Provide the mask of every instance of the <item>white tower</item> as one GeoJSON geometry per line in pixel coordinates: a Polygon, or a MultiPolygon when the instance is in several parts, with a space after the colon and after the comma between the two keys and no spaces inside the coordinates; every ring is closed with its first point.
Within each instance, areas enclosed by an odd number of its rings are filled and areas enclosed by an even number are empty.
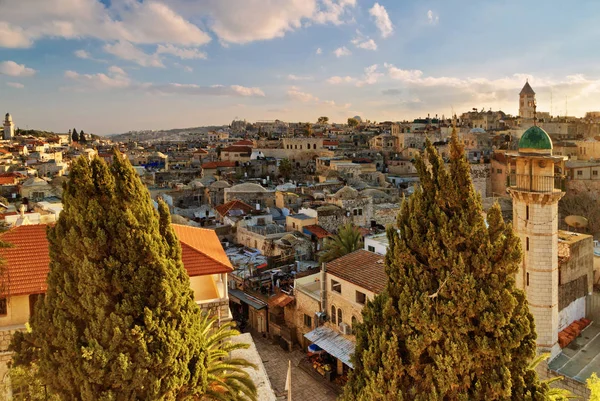
{"type": "Polygon", "coordinates": [[[13,138],[14,134],[14,123],[13,123],[11,115],[7,112],[5,116],[4,126],[3,139],[6,140],[10,140],[13,138]]]}
{"type": "Polygon", "coordinates": [[[560,352],[558,341],[559,314],[558,295],[559,282],[558,263],[558,201],[563,197],[564,163],[567,156],[552,156],[552,141],[546,132],[535,124],[535,102],[533,108],[534,125],[527,130],[520,139],[518,152],[508,153],[509,180],[508,191],[513,200],[513,226],[521,240],[523,255],[523,262],[516,278],[517,286],[526,292],[530,312],[534,315],[538,350],[542,352],[550,352],[552,358],[560,352]]]}
{"type": "Polygon", "coordinates": [[[527,81],[519,94],[519,117],[526,119],[534,119],[534,109],[536,101],[535,97],[535,93],[532,88],[527,81]]]}

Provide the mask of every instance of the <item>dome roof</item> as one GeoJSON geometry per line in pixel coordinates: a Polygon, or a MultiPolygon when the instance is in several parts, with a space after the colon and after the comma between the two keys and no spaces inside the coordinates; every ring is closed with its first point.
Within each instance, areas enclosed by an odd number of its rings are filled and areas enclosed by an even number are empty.
{"type": "Polygon", "coordinates": [[[27,187],[34,186],[44,186],[49,184],[44,180],[38,177],[34,177],[27,180],[23,183],[23,186],[27,187]]]}
{"type": "Polygon", "coordinates": [[[194,188],[200,188],[204,187],[204,184],[199,179],[195,179],[189,183],[190,186],[194,188]]]}
{"type": "Polygon", "coordinates": [[[210,188],[218,189],[221,188],[230,188],[231,186],[228,182],[223,180],[218,180],[220,181],[216,181],[211,184],[210,183],[210,188]]]}
{"type": "Polygon", "coordinates": [[[353,199],[357,197],[358,196],[358,192],[357,190],[353,188],[348,186],[345,186],[339,190],[335,193],[334,197],[340,199],[353,199]]]}
{"type": "Polygon", "coordinates": [[[365,196],[369,196],[375,199],[385,199],[389,198],[388,194],[380,190],[372,188],[368,189],[366,189],[361,191],[361,195],[365,196]]]}
{"type": "Polygon", "coordinates": [[[548,134],[541,128],[537,126],[532,126],[527,129],[521,137],[518,146],[519,150],[526,149],[550,151],[554,148],[551,140],[548,134]]]}
{"type": "Polygon", "coordinates": [[[268,191],[265,188],[258,184],[252,183],[243,183],[241,184],[235,185],[230,188],[230,192],[264,192],[268,191]]]}
{"type": "Polygon", "coordinates": [[[12,121],[12,117],[11,117],[10,113],[6,113],[5,117],[5,121],[7,122],[11,122],[12,121]]]}
{"type": "Polygon", "coordinates": [[[470,133],[485,133],[486,131],[484,129],[480,128],[476,128],[478,127],[472,129],[471,128],[470,133]]]}

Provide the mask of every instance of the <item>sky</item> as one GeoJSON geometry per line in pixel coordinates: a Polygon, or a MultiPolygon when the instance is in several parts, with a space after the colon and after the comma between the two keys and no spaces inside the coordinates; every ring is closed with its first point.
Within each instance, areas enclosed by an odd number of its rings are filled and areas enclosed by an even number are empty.
{"type": "Polygon", "coordinates": [[[0,0],[0,113],[10,112],[17,127],[65,132],[72,127],[101,135],[147,129],[162,129],[228,124],[234,119],[259,120],[314,121],[322,115],[337,123],[356,115],[373,121],[398,120],[465,112],[473,108],[501,110],[514,115],[518,113],[518,94],[527,79],[537,94],[538,110],[560,115],[584,116],[585,112],[600,109],[600,53],[596,49],[600,39],[600,3],[596,0],[561,1],[511,0],[283,0],[0,0]]]}

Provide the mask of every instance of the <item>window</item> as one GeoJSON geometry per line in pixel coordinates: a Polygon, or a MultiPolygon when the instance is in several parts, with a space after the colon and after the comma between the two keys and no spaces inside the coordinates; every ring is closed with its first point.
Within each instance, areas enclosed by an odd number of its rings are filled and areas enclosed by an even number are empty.
{"type": "Polygon", "coordinates": [[[375,247],[370,245],[368,247],[368,251],[373,252],[375,252],[375,247]]]}
{"type": "Polygon", "coordinates": [[[337,323],[339,324],[343,323],[342,316],[342,309],[340,308],[338,308],[337,313],[338,311],[337,318],[337,323]]]}
{"type": "Polygon", "coordinates": [[[358,210],[357,209],[353,209],[353,215],[356,216],[358,215],[358,210]]]}
{"type": "Polygon", "coordinates": [[[529,237],[526,237],[526,251],[529,251],[529,237]]]}
{"type": "Polygon", "coordinates": [[[529,220],[529,205],[526,205],[526,220],[529,220]]]}
{"type": "Polygon", "coordinates": [[[309,328],[312,328],[312,317],[306,314],[304,314],[304,325],[309,328]]]}
{"type": "Polygon", "coordinates": [[[336,324],[336,310],[335,306],[332,305],[331,310],[331,320],[332,324],[336,324]]]}
{"type": "Polygon", "coordinates": [[[577,170],[577,175],[579,176],[583,175],[583,171],[581,170],[577,170]]]}
{"type": "Polygon", "coordinates": [[[526,276],[526,285],[529,286],[529,273],[527,273],[526,276]]]}
{"type": "Polygon", "coordinates": [[[300,145],[300,150],[302,150],[302,146],[304,145],[300,145]]]}
{"type": "Polygon", "coordinates": [[[1,298],[0,301],[0,315],[2,316],[6,316],[7,314],[7,299],[5,298],[1,298]]]}
{"type": "Polygon", "coordinates": [[[358,209],[358,215],[361,216],[363,215],[363,213],[362,209],[358,209]]]}
{"type": "Polygon", "coordinates": [[[294,223],[293,221],[292,226],[295,230],[296,226],[295,221],[294,223]]]}
{"type": "Polygon", "coordinates": [[[340,294],[341,294],[341,283],[338,282],[334,280],[331,280],[331,290],[340,294]]]}
{"type": "Polygon", "coordinates": [[[497,174],[502,174],[502,169],[498,169],[496,170],[497,174]]]}
{"type": "Polygon", "coordinates": [[[317,145],[315,144],[313,144],[313,149],[316,149],[317,147],[317,145]]]}
{"type": "Polygon", "coordinates": [[[592,172],[593,177],[594,176],[598,176],[598,172],[599,171],[595,170],[593,171],[592,172]]]}
{"type": "Polygon", "coordinates": [[[366,294],[363,293],[359,291],[356,291],[356,296],[355,298],[356,302],[362,305],[364,305],[366,302],[366,294]]]}

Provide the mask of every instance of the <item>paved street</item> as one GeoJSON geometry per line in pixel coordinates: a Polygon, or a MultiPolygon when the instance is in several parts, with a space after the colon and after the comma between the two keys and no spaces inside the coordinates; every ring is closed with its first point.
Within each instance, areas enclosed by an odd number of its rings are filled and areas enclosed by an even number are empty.
{"type": "Polygon", "coordinates": [[[273,345],[266,339],[261,336],[253,336],[258,351],[261,357],[276,395],[281,400],[287,400],[286,396],[288,392],[284,391],[289,359],[292,363],[292,396],[294,401],[336,401],[337,395],[334,391],[305,372],[297,367],[298,363],[303,356],[302,351],[296,350],[290,353],[285,351],[278,345],[273,345]]]}

